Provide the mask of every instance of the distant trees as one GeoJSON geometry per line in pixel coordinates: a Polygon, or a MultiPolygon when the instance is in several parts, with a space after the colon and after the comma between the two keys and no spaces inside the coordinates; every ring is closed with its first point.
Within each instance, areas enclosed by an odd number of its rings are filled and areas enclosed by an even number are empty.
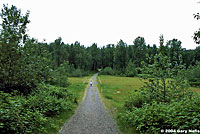
{"type": "Polygon", "coordinates": [[[127,60],[127,58],[128,54],[127,56],[127,51],[126,47],[127,49],[127,44],[124,43],[123,40],[120,40],[116,46],[114,53],[114,67],[117,71],[118,70],[123,73],[125,72],[125,70],[127,63],[128,58],[127,60]]]}
{"type": "Polygon", "coordinates": [[[102,63],[101,68],[109,67],[113,68],[114,66],[114,57],[115,45],[113,44],[108,44],[108,46],[107,44],[105,48],[104,45],[101,49],[101,61],[102,63]]]}

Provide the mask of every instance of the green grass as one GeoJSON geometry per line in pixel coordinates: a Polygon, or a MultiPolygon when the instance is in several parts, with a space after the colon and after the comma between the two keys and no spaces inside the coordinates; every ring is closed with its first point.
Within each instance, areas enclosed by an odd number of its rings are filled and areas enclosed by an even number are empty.
{"type": "MultiPolygon", "coordinates": [[[[115,76],[103,75],[99,75],[97,81],[98,79],[98,86],[99,90],[103,97],[103,100],[107,108],[111,110],[111,112],[116,110],[119,107],[117,106],[123,105],[124,101],[126,97],[129,93],[131,91],[138,89],[138,90],[144,85],[144,81],[143,81],[138,78],[134,77],[123,77],[115,76]]],[[[188,88],[192,90],[200,93],[200,88],[192,87],[188,88]]]]}
{"type": "Polygon", "coordinates": [[[84,94],[85,89],[88,83],[91,76],[87,76],[85,77],[69,77],[69,82],[70,80],[71,84],[68,88],[75,96],[77,96],[78,103],[79,102],[81,102],[84,94]]]}
{"type": "Polygon", "coordinates": [[[126,97],[129,93],[131,91],[136,89],[140,89],[141,85],[142,87],[144,83],[138,78],[127,77],[109,76],[105,75],[101,75],[99,76],[98,77],[98,87],[102,96],[103,96],[103,100],[106,106],[112,113],[113,114],[115,114],[116,111],[119,106],[122,105],[126,97]]]}
{"type": "MultiPolygon", "coordinates": [[[[81,102],[85,91],[85,89],[88,83],[89,79],[92,76],[87,76],[85,77],[69,77],[68,79],[70,83],[71,83],[69,87],[67,87],[69,91],[71,91],[77,98],[78,104],[81,102]]],[[[53,117],[50,121],[47,127],[47,133],[50,134],[54,134],[58,133],[58,132],[64,124],[74,113],[78,105],[75,104],[73,106],[73,110],[69,112],[70,111],[65,111],[61,114],[53,117]]]]}

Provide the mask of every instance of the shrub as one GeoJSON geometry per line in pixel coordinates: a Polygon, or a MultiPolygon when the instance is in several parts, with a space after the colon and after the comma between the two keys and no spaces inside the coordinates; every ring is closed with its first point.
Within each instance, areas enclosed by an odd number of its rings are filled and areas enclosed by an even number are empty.
{"type": "Polygon", "coordinates": [[[194,87],[200,87],[200,82],[190,82],[190,85],[194,87]]]}
{"type": "Polygon", "coordinates": [[[28,105],[30,109],[36,109],[46,116],[47,117],[48,117],[59,114],[63,111],[66,110],[71,110],[72,108],[73,97],[72,93],[71,93],[65,88],[58,87],[52,86],[41,86],[38,88],[40,88],[38,92],[31,95],[30,96],[28,100],[28,105]]]}
{"type": "Polygon", "coordinates": [[[118,118],[120,123],[125,127],[130,127],[136,130],[141,133],[160,133],[161,128],[162,129],[170,129],[168,128],[179,130],[177,129],[186,130],[194,130],[199,128],[200,119],[200,96],[195,96],[197,97],[192,98],[192,100],[188,99],[185,99],[178,102],[174,101],[171,103],[164,103],[152,102],[151,104],[145,103],[141,108],[133,107],[132,106],[132,110],[127,109],[127,108],[122,112],[118,114],[118,118]]]}
{"type": "Polygon", "coordinates": [[[147,78],[151,78],[153,77],[149,74],[137,74],[137,78],[138,77],[145,79],[147,78]]]}
{"type": "Polygon", "coordinates": [[[127,67],[126,66],[125,75],[128,77],[134,77],[137,73],[136,67],[131,60],[130,60],[127,67]]]}
{"type": "Polygon", "coordinates": [[[38,110],[34,109],[33,110],[26,107],[27,103],[25,97],[20,96],[16,96],[12,97],[10,94],[6,93],[0,92],[0,104],[1,102],[0,109],[0,129],[1,133],[5,134],[10,133],[14,133],[18,134],[25,133],[35,133],[44,132],[44,126],[47,121],[47,118],[42,115],[38,110]]]}
{"type": "Polygon", "coordinates": [[[114,73],[113,69],[111,67],[107,67],[103,69],[100,73],[102,75],[113,75],[114,73]]]}
{"type": "Polygon", "coordinates": [[[191,67],[185,71],[186,78],[188,79],[192,87],[193,86],[200,86],[200,62],[198,62],[195,66],[191,67]]]}
{"type": "Polygon", "coordinates": [[[150,101],[150,100],[147,96],[143,95],[143,92],[137,91],[135,90],[134,92],[130,92],[130,93],[126,99],[124,105],[125,108],[131,111],[133,107],[138,107],[136,108],[142,107],[143,104],[150,101]]]}
{"type": "Polygon", "coordinates": [[[53,117],[51,116],[59,114],[63,111],[69,111],[72,109],[72,105],[74,98],[72,93],[71,93],[65,88],[60,87],[39,85],[37,90],[33,91],[29,96],[23,97],[25,96],[12,96],[12,95],[8,93],[0,92],[0,104],[1,102],[0,109],[0,131],[5,134],[10,133],[17,133],[15,134],[22,133],[45,133],[45,131],[44,127],[49,119],[48,117],[53,117]]]}

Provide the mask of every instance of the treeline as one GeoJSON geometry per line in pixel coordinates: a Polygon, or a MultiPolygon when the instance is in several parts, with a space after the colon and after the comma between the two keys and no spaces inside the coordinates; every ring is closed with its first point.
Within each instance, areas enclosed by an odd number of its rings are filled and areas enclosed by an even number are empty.
{"type": "MultiPolygon", "coordinates": [[[[110,73],[114,74],[119,75],[133,76],[138,73],[140,74],[141,64],[143,62],[149,62],[147,59],[148,56],[153,58],[154,56],[158,54],[158,48],[161,48],[161,51],[170,57],[171,63],[176,61],[178,65],[181,59],[186,68],[188,68],[196,64],[200,59],[200,47],[198,47],[194,50],[189,50],[182,48],[180,40],[174,39],[167,41],[166,45],[164,45],[164,38],[162,35],[159,37],[161,43],[158,45],[154,45],[152,46],[146,43],[144,37],[137,37],[133,42],[133,44],[126,44],[122,39],[116,44],[109,44],[102,47],[98,47],[96,43],[95,43],[88,47],[86,47],[77,42],[70,44],[65,44],[61,38],[56,39],[53,43],[38,43],[43,47],[49,52],[51,61],[51,67],[54,69],[58,67],[62,64],[66,62],[69,64],[71,70],[71,74],[74,70],[78,69],[86,71],[95,71],[107,69],[103,73],[110,73]],[[135,69],[132,75],[127,72],[130,72],[129,68],[135,69]],[[112,70],[111,72],[107,72],[108,70],[112,70]]],[[[148,63],[151,64],[153,63],[148,63]]]]}

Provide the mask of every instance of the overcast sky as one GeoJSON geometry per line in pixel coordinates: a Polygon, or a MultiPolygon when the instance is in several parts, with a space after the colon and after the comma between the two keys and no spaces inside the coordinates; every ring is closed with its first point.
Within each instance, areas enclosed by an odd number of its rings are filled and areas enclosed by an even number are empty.
{"type": "Polygon", "coordinates": [[[200,5],[197,0],[0,0],[1,9],[3,4],[15,5],[19,8],[21,8],[24,13],[28,10],[30,11],[30,18],[31,22],[28,26],[28,33],[30,37],[33,37],[41,41],[46,38],[46,42],[52,42],[59,37],[61,37],[65,43],[73,43],[77,41],[86,46],[89,46],[96,42],[100,46],[111,44],[116,44],[121,39],[128,44],[133,44],[134,39],[139,36],[144,37],[147,44],[153,45],[154,44],[159,44],[159,35],[163,33],[165,41],[176,38],[182,41],[182,48],[192,49],[196,48],[198,45],[194,43],[192,37],[194,32],[200,28],[200,21],[195,20],[193,14],[199,12],[200,12],[200,5]]]}

